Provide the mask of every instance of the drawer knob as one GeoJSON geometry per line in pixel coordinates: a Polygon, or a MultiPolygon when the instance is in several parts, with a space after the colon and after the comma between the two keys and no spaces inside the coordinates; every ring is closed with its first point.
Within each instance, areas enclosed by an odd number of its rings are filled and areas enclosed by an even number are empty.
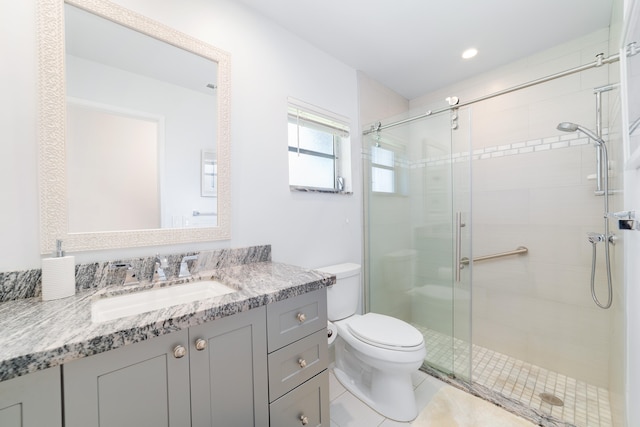
{"type": "Polygon", "coordinates": [[[185,356],[186,354],[186,349],[185,347],[181,345],[177,345],[173,350],[173,354],[175,358],[181,358],[185,356]]]}
{"type": "Polygon", "coordinates": [[[195,345],[196,349],[199,351],[205,350],[207,346],[207,342],[203,339],[200,338],[196,340],[195,345]]]}
{"type": "Polygon", "coordinates": [[[301,358],[298,361],[298,363],[300,367],[300,368],[304,368],[308,365],[307,364],[306,360],[305,360],[301,358]]]}
{"type": "Polygon", "coordinates": [[[296,317],[300,324],[306,321],[306,317],[304,313],[298,313],[296,317]]]}
{"type": "Polygon", "coordinates": [[[300,419],[302,425],[307,425],[309,422],[308,417],[304,416],[306,415],[302,415],[301,414],[300,419]]]}

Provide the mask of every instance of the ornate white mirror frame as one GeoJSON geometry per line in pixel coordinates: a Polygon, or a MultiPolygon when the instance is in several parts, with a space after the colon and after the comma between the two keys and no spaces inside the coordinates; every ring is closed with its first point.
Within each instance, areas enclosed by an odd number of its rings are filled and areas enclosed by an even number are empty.
{"type": "Polygon", "coordinates": [[[64,240],[64,250],[71,251],[99,250],[163,245],[229,239],[231,210],[230,203],[230,54],[183,33],[113,3],[103,0],[38,0],[39,89],[39,157],[40,245],[42,254],[54,251],[56,239],[64,240]],[[135,230],[108,232],[91,232],[69,233],[68,221],[65,142],[66,112],[64,2],[216,62],[218,66],[217,171],[218,211],[217,226],[198,228],[178,228],[135,230]]]}

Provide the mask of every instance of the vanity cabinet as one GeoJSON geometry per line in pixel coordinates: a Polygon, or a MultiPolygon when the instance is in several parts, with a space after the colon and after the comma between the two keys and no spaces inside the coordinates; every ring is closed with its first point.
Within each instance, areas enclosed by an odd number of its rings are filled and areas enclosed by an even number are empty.
{"type": "Polygon", "coordinates": [[[270,426],[275,427],[312,426],[329,426],[329,397],[327,324],[326,289],[322,289],[278,302],[267,306],[267,330],[269,354],[268,358],[269,378],[270,426]]]}
{"type": "Polygon", "coordinates": [[[65,427],[230,427],[234,426],[251,427],[329,426],[329,399],[326,288],[251,310],[70,362],[59,368],[45,370],[0,383],[0,427],[62,426],[62,406],[65,427]]]}
{"type": "Polygon", "coordinates": [[[145,427],[168,426],[173,427],[200,426],[226,427],[235,425],[268,427],[265,314],[265,307],[252,310],[172,333],[71,362],[63,366],[65,418],[65,427],[145,427]]]}
{"type": "Polygon", "coordinates": [[[55,367],[32,373],[5,381],[0,383],[0,426],[5,427],[62,427],[61,390],[60,372],[59,367],[55,367]]]}

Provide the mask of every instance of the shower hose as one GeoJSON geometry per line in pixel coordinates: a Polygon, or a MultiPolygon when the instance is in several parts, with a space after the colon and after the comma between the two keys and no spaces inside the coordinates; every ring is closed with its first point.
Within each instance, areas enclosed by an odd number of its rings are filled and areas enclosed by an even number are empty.
{"type": "Polygon", "coordinates": [[[592,252],[591,285],[591,294],[594,301],[597,306],[603,309],[607,309],[611,306],[612,302],[612,282],[611,273],[609,240],[606,235],[604,240],[605,246],[605,255],[607,275],[608,293],[607,304],[602,304],[599,300],[595,291],[595,281],[596,259],[596,251],[597,241],[593,241],[592,244],[593,249],[592,252]]]}
{"type": "Polygon", "coordinates": [[[596,305],[603,309],[608,309],[612,303],[612,283],[611,270],[610,245],[613,241],[613,237],[610,233],[609,226],[609,184],[608,180],[609,170],[608,153],[606,145],[603,142],[598,148],[601,152],[601,162],[598,166],[600,170],[604,169],[603,177],[604,221],[604,235],[599,239],[590,239],[593,247],[591,278],[591,290],[592,298],[596,305]],[[595,288],[596,251],[596,246],[599,240],[605,243],[605,257],[607,274],[608,296],[606,304],[602,304],[596,295],[595,288]]]}

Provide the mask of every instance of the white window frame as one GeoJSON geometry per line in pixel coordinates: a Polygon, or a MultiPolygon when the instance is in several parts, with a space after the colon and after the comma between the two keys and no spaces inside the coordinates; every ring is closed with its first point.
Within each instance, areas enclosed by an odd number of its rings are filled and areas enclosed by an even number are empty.
{"type": "Polygon", "coordinates": [[[346,118],[303,102],[289,98],[288,103],[288,124],[295,124],[299,130],[302,127],[319,130],[333,135],[333,154],[300,148],[299,131],[296,136],[298,140],[298,146],[288,145],[288,152],[332,159],[333,164],[333,187],[313,187],[291,183],[292,176],[290,171],[290,190],[295,191],[351,194],[351,176],[349,126],[346,118]]]}

